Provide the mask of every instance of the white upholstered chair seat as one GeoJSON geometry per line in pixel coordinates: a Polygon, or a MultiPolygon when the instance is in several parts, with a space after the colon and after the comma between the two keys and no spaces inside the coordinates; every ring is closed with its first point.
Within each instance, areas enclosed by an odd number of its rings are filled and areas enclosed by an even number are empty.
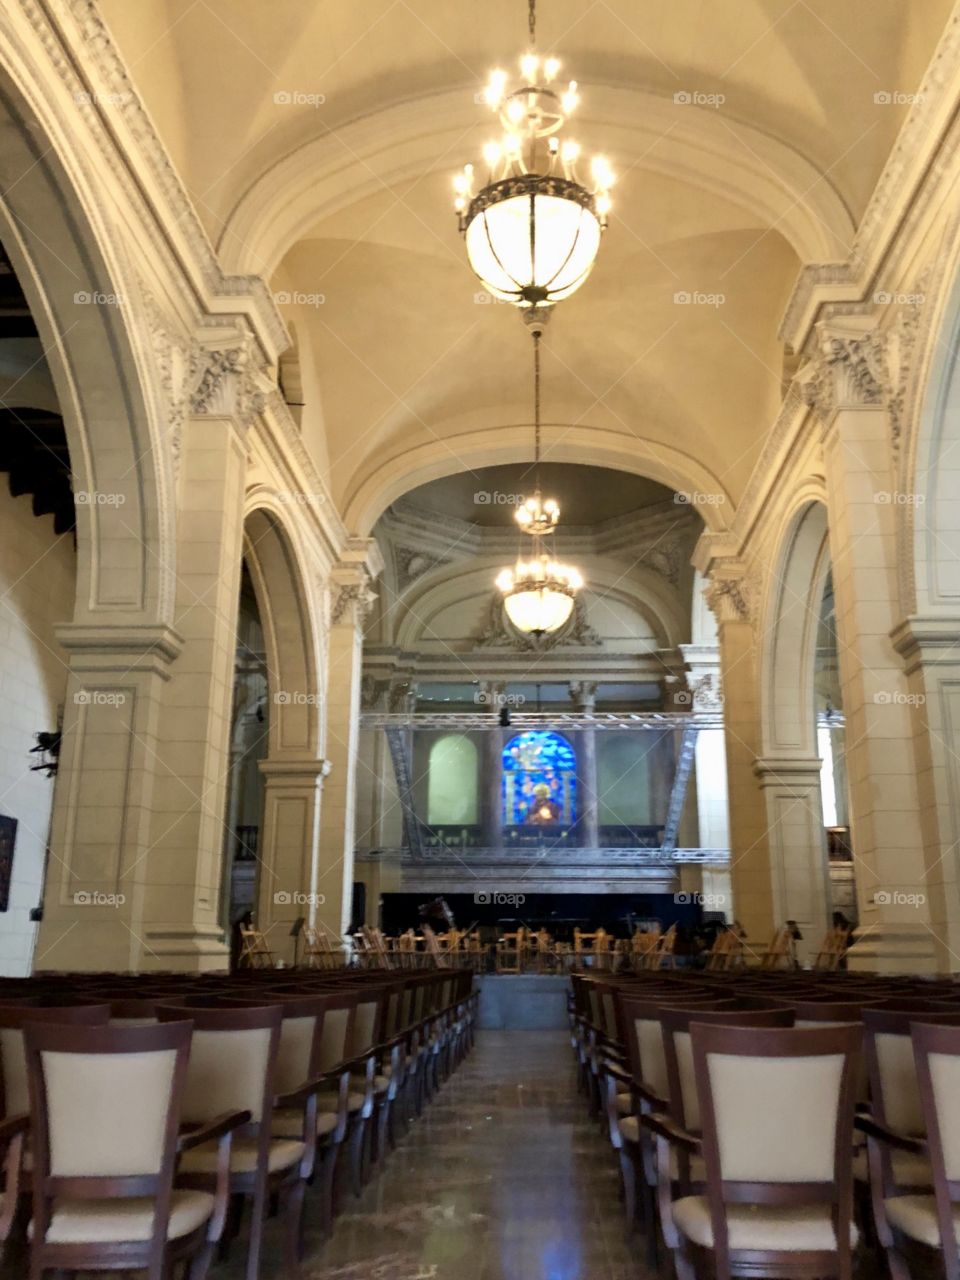
{"type": "MultiPolygon", "coordinates": [[[[214,1142],[203,1144],[183,1154],[179,1166],[180,1173],[215,1174],[217,1169],[218,1143],[214,1142]]],[[[305,1148],[304,1142],[285,1138],[270,1140],[268,1166],[270,1174],[289,1168],[302,1158],[305,1148]]],[[[255,1139],[234,1139],[231,1146],[230,1168],[233,1173],[253,1173],[257,1164],[258,1147],[255,1139]]]]}
{"type": "MultiPolygon", "coordinates": [[[[884,1204],[888,1219],[892,1226],[910,1238],[935,1248],[940,1248],[940,1234],[934,1195],[906,1195],[885,1199],[884,1204]]],[[[954,1232],[960,1242],[960,1207],[954,1207],[953,1212],[954,1232]]]]}
{"type": "MultiPolygon", "coordinates": [[[[46,1238],[47,1244],[66,1244],[122,1242],[146,1242],[151,1238],[153,1229],[154,1201],[150,1196],[126,1199],[59,1200],[54,1203],[46,1238]]],[[[175,1189],[172,1194],[167,1239],[178,1239],[201,1227],[210,1217],[214,1208],[214,1197],[202,1191],[175,1189]]],[[[33,1226],[31,1222],[30,1235],[32,1239],[33,1226]]]]}
{"type": "MultiPolygon", "coordinates": [[[[274,1111],[271,1130],[273,1138],[299,1138],[303,1132],[303,1111],[298,1108],[281,1108],[274,1111]]],[[[338,1117],[335,1111],[318,1111],[316,1118],[316,1130],[318,1138],[325,1138],[334,1132],[338,1122],[338,1117]]]]}
{"type": "MultiPolygon", "coordinates": [[[[832,1251],[836,1250],[836,1238],[829,1206],[777,1206],[727,1205],[728,1241],[730,1250],[832,1251]]],[[[708,1200],[702,1196],[688,1196],[675,1201],[672,1207],[675,1225],[691,1242],[706,1248],[714,1248],[713,1230],[708,1200]]],[[[850,1247],[855,1247],[859,1236],[855,1225],[851,1223],[850,1247]]]]}

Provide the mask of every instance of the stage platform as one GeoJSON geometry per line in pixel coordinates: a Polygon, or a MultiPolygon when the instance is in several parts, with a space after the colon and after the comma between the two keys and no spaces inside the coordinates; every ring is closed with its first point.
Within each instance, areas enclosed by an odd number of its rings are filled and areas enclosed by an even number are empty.
{"type": "Polygon", "coordinates": [[[569,977],[561,975],[522,975],[482,975],[477,979],[481,994],[479,1009],[479,1028],[498,1030],[529,1030],[562,1029],[568,1027],[566,994],[569,988],[569,977]]]}

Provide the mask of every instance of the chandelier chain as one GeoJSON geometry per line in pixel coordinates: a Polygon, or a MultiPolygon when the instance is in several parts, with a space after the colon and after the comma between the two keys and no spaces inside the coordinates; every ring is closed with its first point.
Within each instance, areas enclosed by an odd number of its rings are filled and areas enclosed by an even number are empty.
{"type": "Polygon", "coordinates": [[[535,436],[535,482],[539,491],[540,480],[539,473],[541,453],[541,359],[540,344],[541,336],[539,332],[534,332],[533,336],[534,352],[534,414],[535,436]]]}
{"type": "Polygon", "coordinates": [[[535,47],[536,41],[536,0],[529,0],[528,19],[531,47],[535,47]]]}

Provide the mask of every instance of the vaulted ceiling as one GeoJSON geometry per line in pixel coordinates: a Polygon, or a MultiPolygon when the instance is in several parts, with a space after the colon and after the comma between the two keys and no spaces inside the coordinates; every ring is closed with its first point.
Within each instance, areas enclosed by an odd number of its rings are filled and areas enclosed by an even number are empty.
{"type": "MultiPolygon", "coordinates": [[[[266,274],[296,338],[305,403],[302,430],[353,532],[367,533],[386,505],[407,490],[441,476],[529,458],[530,381],[528,344],[515,312],[478,300],[451,210],[450,178],[493,132],[489,112],[474,99],[491,66],[511,64],[526,42],[526,4],[519,0],[362,0],[101,0],[102,10],[179,171],[228,269],[266,274]]],[[[540,46],[556,53],[580,83],[584,106],[575,135],[589,148],[606,150],[618,175],[613,216],[593,278],[559,309],[546,337],[544,388],[547,454],[553,461],[598,463],[721,496],[705,518],[724,524],[745,485],[782,394],[784,359],[776,328],[801,264],[843,257],[950,12],[951,0],[740,0],[725,5],[699,0],[540,0],[540,46]],[[711,296],[712,302],[683,302],[683,295],[711,296]]]]}

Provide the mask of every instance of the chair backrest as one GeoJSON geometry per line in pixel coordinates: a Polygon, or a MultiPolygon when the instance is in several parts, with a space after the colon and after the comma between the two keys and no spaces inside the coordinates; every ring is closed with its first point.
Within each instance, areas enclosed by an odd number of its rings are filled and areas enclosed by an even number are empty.
{"type": "Polygon", "coordinates": [[[320,1071],[316,1068],[323,1031],[323,1023],[329,1003],[337,997],[318,994],[295,995],[278,992],[274,994],[283,1012],[274,1075],[274,1090],[276,1094],[292,1093],[320,1071]]]}
{"type": "Polygon", "coordinates": [[[273,1083],[283,1010],[276,1004],[223,1007],[203,1007],[196,1005],[158,1006],[157,1013],[161,1023],[190,1018],[194,1025],[183,1103],[183,1119],[188,1122],[204,1122],[230,1110],[250,1111],[254,1127],[272,1114],[273,1083]]]}
{"type": "Polygon", "coordinates": [[[358,995],[347,1056],[352,1059],[368,1053],[376,1045],[381,1019],[381,1010],[387,994],[383,988],[377,987],[370,989],[362,988],[358,995]]]}
{"type": "MultiPolygon", "coordinates": [[[[192,1029],[188,1020],[150,1026],[67,1025],[36,1021],[24,1027],[33,1121],[33,1240],[47,1241],[52,1209],[56,1199],[116,1199],[150,1196],[154,1206],[149,1241],[150,1275],[159,1275],[166,1242],[180,1118],[192,1029]]],[[[106,1245],[123,1238],[121,1225],[108,1234],[106,1245]]],[[[96,1253],[82,1264],[97,1267],[96,1253]]]]}
{"type": "Polygon", "coordinates": [[[911,1035],[911,1023],[922,1021],[947,1026],[960,1024],[960,1014],[929,1011],[921,1000],[918,1007],[897,1010],[874,1007],[862,1009],[872,1108],[880,1122],[898,1132],[919,1137],[925,1134],[925,1123],[921,1102],[911,1035]]]}
{"type": "Polygon", "coordinates": [[[349,1048],[353,1033],[354,1016],[358,998],[354,992],[336,992],[327,997],[316,1057],[311,1074],[318,1074],[332,1070],[350,1058],[349,1048]]]}
{"type": "Polygon", "coordinates": [[[945,1275],[956,1275],[960,1266],[954,1223],[954,1206],[960,1199],[960,1027],[916,1022],[911,1030],[921,1105],[925,1122],[939,1226],[941,1246],[944,1250],[945,1275]]]}
{"type": "Polygon", "coordinates": [[[694,1066],[690,1028],[694,1023],[755,1028],[784,1028],[793,1026],[793,1011],[785,1008],[755,1009],[740,1009],[730,1008],[698,1009],[688,1008],[661,1008],[659,1019],[663,1041],[663,1048],[671,1113],[680,1124],[694,1132],[699,1132],[701,1122],[698,1089],[694,1066]]]}
{"type": "Polygon", "coordinates": [[[695,1023],[691,1028],[694,1069],[699,1086],[708,1200],[712,1223],[718,1275],[730,1275],[725,1206],[731,1202],[789,1206],[820,1204],[832,1207],[840,1258],[836,1274],[849,1275],[850,1234],[853,1194],[852,1159],[855,1075],[860,1039],[859,1028],[847,1025],[799,1029],[740,1027],[695,1023]],[[762,1099],[762,1123],[758,1123],[758,1099],[762,1099]]]}
{"type": "Polygon", "coordinates": [[[0,1006],[0,1115],[10,1116],[28,1111],[30,1104],[26,1057],[23,1031],[27,1026],[46,1023],[67,1026],[102,1026],[108,1022],[111,1007],[107,1004],[71,1004],[62,1006],[35,1005],[0,1006]]]}
{"type": "Polygon", "coordinates": [[[661,1008],[668,1004],[712,1009],[722,1007],[724,1002],[719,998],[692,993],[685,1000],[682,994],[664,990],[639,996],[628,994],[628,989],[622,989],[617,996],[620,1013],[620,1021],[631,1072],[635,1079],[642,1082],[660,1096],[667,1098],[668,1084],[659,1016],[661,1008]]]}

